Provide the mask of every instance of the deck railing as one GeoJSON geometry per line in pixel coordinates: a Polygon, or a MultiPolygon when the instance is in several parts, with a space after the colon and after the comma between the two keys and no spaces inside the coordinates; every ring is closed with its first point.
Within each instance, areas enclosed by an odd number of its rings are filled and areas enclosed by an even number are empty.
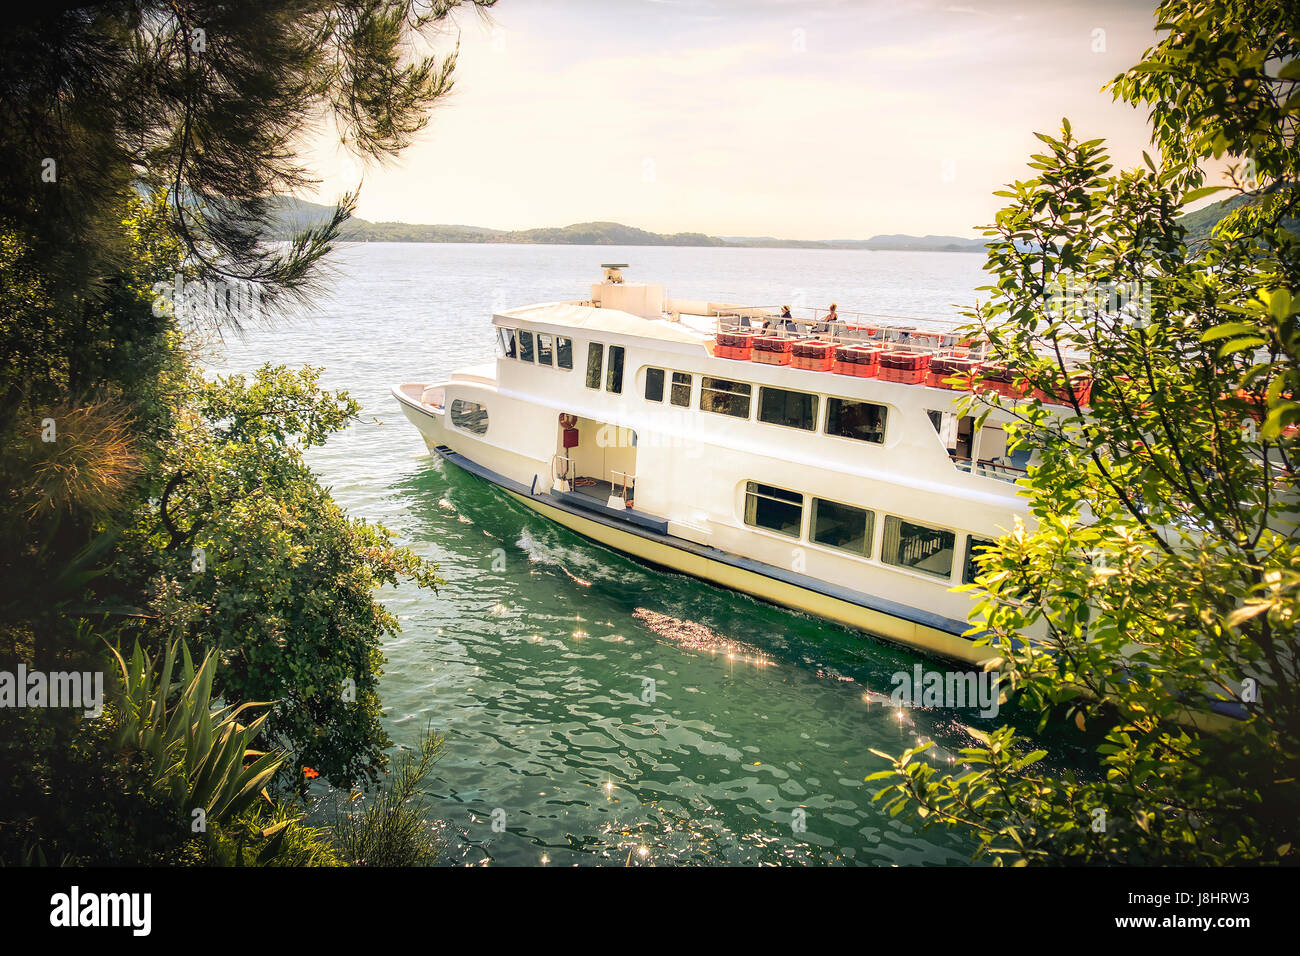
{"type": "Polygon", "coordinates": [[[790,316],[783,316],[781,307],[759,307],[714,311],[715,333],[740,332],[759,332],[763,335],[792,340],[815,339],[837,345],[887,345],[891,350],[946,355],[958,354],[979,359],[985,355],[987,343],[968,340],[956,331],[918,327],[915,319],[859,312],[837,311],[835,321],[828,320],[829,310],[813,308],[792,308],[790,316]]]}
{"type": "Polygon", "coordinates": [[[621,497],[628,507],[633,500],[634,488],[636,477],[635,473],[628,473],[611,469],[611,495],[621,497]],[[621,484],[623,491],[618,490],[621,484]],[[621,482],[616,479],[622,478],[621,482]]]}
{"type": "MultiPolygon", "coordinates": [[[[719,309],[712,313],[716,333],[757,332],[763,335],[792,340],[817,340],[835,345],[873,345],[897,352],[926,353],[935,358],[970,358],[982,363],[994,360],[990,343],[981,337],[972,337],[953,328],[946,329],[916,325],[924,319],[862,312],[837,311],[837,321],[827,321],[828,309],[792,307],[790,317],[782,316],[782,307],[756,306],[719,309]]],[[[1069,369],[1075,369],[1087,360],[1086,353],[1065,346],[1060,354],[1069,369]]]]}
{"type": "Polygon", "coordinates": [[[573,477],[573,460],[568,456],[558,454],[554,454],[551,460],[551,470],[552,486],[557,481],[561,481],[571,482],[573,477]]]}
{"type": "Polygon", "coordinates": [[[1021,468],[1003,460],[980,460],[976,461],[971,458],[951,455],[953,462],[960,471],[1006,481],[1013,482],[1028,475],[1027,469],[1021,468]]]}

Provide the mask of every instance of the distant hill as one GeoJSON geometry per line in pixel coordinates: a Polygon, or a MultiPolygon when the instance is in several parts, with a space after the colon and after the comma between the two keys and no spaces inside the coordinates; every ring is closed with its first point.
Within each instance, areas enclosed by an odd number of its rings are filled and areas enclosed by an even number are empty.
{"type": "MultiPolygon", "coordinates": [[[[1252,198],[1252,194],[1237,194],[1227,199],[1214,203],[1181,217],[1181,221],[1188,232],[1188,241],[1195,241],[1207,238],[1215,225],[1227,214],[1249,202],[1252,198]]],[[[1300,219],[1292,219],[1284,222],[1285,228],[1294,233],[1300,234],[1300,219]]]]}
{"type": "MultiPolygon", "coordinates": [[[[728,244],[721,239],[698,233],[659,234],[612,222],[587,222],[558,227],[513,231],[462,225],[429,225],[398,222],[374,222],[353,216],[342,226],[341,237],[345,241],[492,243],[622,245],[721,246],[728,244]]],[[[323,205],[287,198],[280,198],[280,224],[273,234],[278,238],[288,238],[307,225],[326,221],[331,213],[330,208],[323,205]]]]}
{"type": "MultiPolygon", "coordinates": [[[[913,236],[904,234],[879,235],[866,239],[796,240],[771,237],[718,237],[692,232],[660,234],[613,222],[584,222],[566,226],[513,231],[466,225],[428,225],[399,222],[376,222],[354,217],[342,225],[341,238],[345,241],[368,242],[434,242],[719,247],[843,249],[963,252],[984,252],[985,240],[942,235],[913,236]]],[[[278,200],[280,222],[272,234],[277,238],[289,238],[305,227],[328,220],[332,209],[323,205],[285,197],[278,200]]],[[[1236,196],[1181,217],[1191,239],[1204,238],[1224,214],[1246,202],[1248,197],[1236,196]]]]}
{"type": "Polygon", "coordinates": [[[985,243],[984,239],[965,239],[960,237],[929,235],[921,237],[899,234],[875,236],[869,239],[789,240],[770,237],[727,237],[723,242],[728,245],[751,247],[849,249],[927,251],[984,252],[985,243]]]}
{"type": "MultiPolygon", "coordinates": [[[[692,232],[660,234],[613,222],[584,222],[566,226],[513,231],[462,225],[431,225],[396,222],[376,222],[353,217],[340,229],[343,241],[559,244],[648,246],[820,248],[837,249],[895,249],[933,251],[983,251],[983,240],[944,236],[878,236],[864,240],[785,240],[769,237],[718,237],[692,232]]],[[[327,221],[332,211],[326,206],[285,197],[279,200],[280,222],[272,234],[277,238],[289,238],[307,226],[327,221]]]]}

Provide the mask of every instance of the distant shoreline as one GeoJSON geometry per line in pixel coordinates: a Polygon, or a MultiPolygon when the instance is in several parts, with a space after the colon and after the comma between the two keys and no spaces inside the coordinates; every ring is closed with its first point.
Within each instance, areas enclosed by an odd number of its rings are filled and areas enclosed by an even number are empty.
{"type": "MultiPolygon", "coordinates": [[[[350,243],[389,242],[532,245],[568,245],[630,247],[751,248],[986,253],[987,240],[943,235],[914,236],[903,234],[878,235],[867,239],[796,240],[771,237],[718,237],[695,232],[657,233],[614,222],[600,221],[524,230],[501,230],[478,226],[370,221],[354,217],[342,223],[337,241],[350,243]]],[[[328,222],[333,213],[332,207],[281,196],[276,201],[277,222],[271,233],[272,238],[290,239],[306,228],[328,222]]],[[[1238,195],[1181,217],[1190,241],[1204,238],[1221,217],[1248,199],[1238,195]]]]}
{"type": "MultiPolygon", "coordinates": [[[[693,232],[661,234],[613,222],[585,222],[565,226],[522,230],[501,230],[476,226],[438,224],[434,225],[397,222],[374,222],[354,217],[343,223],[339,235],[340,242],[404,242],[537,245],[564,245],[721,248],[758,248],[949,252],[986,252],[985,240],[942,235],[913,236],[900,234],[880,235],[865,239],[796,240],[771,237],[719,237],[693,232]]],[[[278,223],[273,232],[275,238],[288,239],[308,227],[328,221],[333,211],[330,207],[282,196],[278,201],[278,223]]]]}
{"type": "Polygon", "coordinates": [[[336,241],[337,245],[394,244],[449,244],[472,245],[557,246],[569,245],[596,248],[709,248],[743,250],[748,249],[808,249],[830,251],[917,252],[931,253],[939,252],[967,253],[984,251],[984,247],[949,247],[857,246],[826,244],[811,241],[797,244],[795,240],[788,243],[749,244],[732,242],[704,244],[632,241],[622,242],[588,242],[563,240],[549,241],[506,239],[471,240],[465,239],[377,238],[360,238],[344,237],[336,241]]]}

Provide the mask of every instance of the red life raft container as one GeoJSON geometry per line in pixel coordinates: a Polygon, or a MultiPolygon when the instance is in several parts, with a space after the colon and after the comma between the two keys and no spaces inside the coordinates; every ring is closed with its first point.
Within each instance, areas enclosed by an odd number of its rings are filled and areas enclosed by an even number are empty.
{"type": "Polygon", "coordinates": [[[876,377],[880,368],[880,356],[884,351],[876,347],[858,345],[860,346],[841,346],[836,348],[833,369],[834,373],[861,377],[876,377]]]}
{"type": "Polygon", "coordinates": [[[993,365],[983,366],[976,388],[982,391],[992,391],[1004,397],[1019,398],[1024,395],[1028,387],[1024,382],[1014,382],[1018,371],[1003,365],[993,365]]]}
{"type": "Polygon", "coordinates": [[[1089,405],[1092,385],[1092,379],[1084,376],[1071,377],[1068,389],[1064,387],[1054,388],[1051,393],[1035,388],[1031,396],[1047,404],[1071,406],[1071,396],[1081,407],[1089,405]]]}
{"type": "Polygon", "coordinates": [[[716,336],[716,343],[714,353],[716,357],[738,360],[748,361],[751,357],[754,341],[757,337],[756,333],[734,332],[719,332],[716,336]]]}
{"type": "Polygon", "coordinates": [[[831,369],[834,361],[834,347],[831,343],[817,340],[795,342],[792,346],[792,365],[797,368],[818,371],[827,371],[831,369]]]}
{"type": "Polygon", "coordinates": [[[791,361],[791,353],[792,341],[776,336],[760,336],[755,337],[752,351],[751,360],[760,364],[783,365],[789,365],[791,361]]]}
{"type": "Polygon", "coordinates": [[[932,358],[928,369],[927,386],[955,390],[969,390],[975,374],[979,367],[978,360],[963,357],[950,356],[932,358]]]}
{"type": "Polygon", "coordinates": [[[883,381],[911,384],[919,384],[926,381],[930,360],[930,354],[895,351],[886,351],[881,355],[879,377],[883,381]]]}

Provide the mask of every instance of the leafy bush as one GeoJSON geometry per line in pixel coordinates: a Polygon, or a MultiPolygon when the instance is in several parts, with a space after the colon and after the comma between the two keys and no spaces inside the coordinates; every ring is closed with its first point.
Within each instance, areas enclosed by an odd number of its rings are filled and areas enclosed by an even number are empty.
{"type": "Polygon", "coordinates": [[[1092,406],[1050,410],[1037,399],[1016,404],[1010,439],[1039,453],[1023,486],[1035,524],[1012,528],[981,561],[976,629],[987,629],[1021,708],[1046,721],[1064,716],[1105,738],[1095,747],[1103,774],[1094,780],[1043,773],[1036,752],[1005,726],[962,753],[966,774],[942,775],[908,750],[872,778],[892,781],[877,797],[890,809],[971,831],[983,852],[1018,863],[1292,863],[1300,834],[1300,546],[1295,465],[1300,414],[1300,239],[1286,228],[1300,207],[1300,159],[1294,135],[1300,112],[1300,27],[1283,2],[1167,2],[1157,12],[1169,35],[1112,86],[1119,97],[1149,105],[1164,164],[1115,173],[1100,141],[1078,142],[1065,122],[1061,137],[1038,134],[1046,147],[1030,164],[1037,174],[999,194],[1010,200],[990,228],[988,298],[972,315],[1001,359],[1037,391],[1067,397],[1070,374],[1093,380],[1092,406]],[[1179,207],[1209,194],[1200,164],[1210,157],[1227,161],[1235,185],[1249,196],[1200,243],[1190,243],[1176,216],[1179,207]]]}
{"type": "MultiPolygon", "coordinates": [[[[395,156],[427,122],[427,109],[450,90],[455,58],[408,55],[461,5],[307,0],[291,8],[200,0],[181,4],[143,3],[45,11],[21,18],[0,34],[0,133],[0,418],[0,657],[48,669],[112,667],[100,641],[139,641],[142,657],[122,662],[138,693],[100,722],[59,713],[0,714],[0,862],[194,862],[213,848],[193,836],[171,800],[198,800],[234,828],[255,826],[269,810],[247,804],[270,764],[244,768],[238,754],[256,734],[293,747],[338,783],[376,775],[388,742],[378,723],[379,638],[397,624],[373,599],[375,586],[408,577],[432,585],[433,569],[393,544],[389,532],[348,519],[302,462],[300,450],[344,426],[356,409],[345,397],[320,393],[315,373],[268,370],[254,382],[203,383],[174,312],[156,306],[157,284],[232,282],[255,288],[265,305],[308,297],[355,198],[345,195],[325,220],[280,243],[265,243],[277,196],[311,180],[295,149],[307,120],[331,110],[351,150],[366,160],[395,156]],[[178,634],[205,653],[204,662],[175,698],[155,663],[169,667],[178,634]],[[260,700],[275,701],[275,712],[239,727],[239,707],[260,700]],[[212,555],[205,574],[191,572],[194,547],[212,555]],[[61,440],[40,441],[44,421],[53,418],[61,440]],[[355,702],[342,698],[345,682],[355,683],[355,702]],[[230,706],[208,715],[209,696],[230,706]]],[[[220,333],[235,317],[203,313],[199,334],[220,333]]]]}
{"type": "Polygon", "coordinates": [[[348,424],[358,408],[345,394],[331,394],[318,389],[318,370],[266,366],[249,379],[237,375],[215,381],[193,380],[183,405],[192,412],[170,446],[160,472],[151,477],[157,496],[153,505],[142,509],[122,540],[127,558],[116,570],[129,589],[145,592],[149,616],[142,631],[156,646],[178,629],[197,645],[221,655],[215,691],[233,701],[276,701],[262,731],[272,744],[293,750],[297,761],[314,767],[340,787],[376,777],[390,742],[382,730],[377,686],[382,664],[381,638],[397,630],[397,621],[373,598],[376,588],[408,577],[429,588],[439,583],[432,566],[405,548],[396,547],[387,529],[348,518],[306,465],[302,452],[348,424]]]}
{"type": "Polygon", "coordinates": [[[190,814],[202,810],[206,823],[220,823],[233,819],[252,804],[284,763],[285,754],[256,752],[251,747],[268,715],[264,713],[245,725],[238,720],[244,711],[266,705],[251,702],[212,710],[211,702],[217,655],[210,651],[196,671],[185,643],[176,641],[155,661],[137,646],[128,660],[115,653],[122,674],[121,711],[116,730],[120,745],[146,756],[153,786],[190,814]],[[171,680],[179,656],[179,681],[171,680]]]}
{"type": "Polygon", "coordinates": [[[167,796],[153,787],[147,761],[141,753],[123,753],[116,743],[117,707],[110,702],[99,719],[88,719],[78,714],[6,709],[0,712],[0,865],[181,865],[205,860],[204,844],[190,829],[189,821],[167,796]]]}
{"type": "Polygon", "coordinates": [[[429,732],[422,740],[418,751],[403,751],[396,762],[390,783],[372,798],[372,802],[358,810],[338,810],[333,827],[336,840],[344,857],[353,865],[390,867],[399,866],[427,866],[437,861],[443,847],[426,819],[418,799],[420,789],[439,757],[444,737],[429,732]]]}

